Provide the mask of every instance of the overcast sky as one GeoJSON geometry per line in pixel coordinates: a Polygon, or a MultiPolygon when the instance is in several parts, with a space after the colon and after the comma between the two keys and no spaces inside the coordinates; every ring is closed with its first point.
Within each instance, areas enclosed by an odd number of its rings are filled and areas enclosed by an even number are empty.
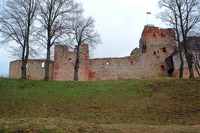
{"type": "MultiPolygon", "coordinates": [[[[77,0],[82,3],[83,7],[85,10],[85,16],[87,17],[92,16],[96,20],[95,27],[98,32],[101,36],[102,44],[98,45],[93,53],[93,58],[112,57],[119,57],[128,56],[133,49],[139,46],[139,40],[144,27],[147,23],[146,12],[151,12],[151,15],[148,15],[148,20],[149,24],[152,24],[159,27],[165,27],[158,18],[157,20],[155,16],[159,11],[158,0],[77,0]]],[[[0,48],[0,76],[4,75],[8,75],[9,69],[9,62],[16,59],[12,58],[9,58],[8,55],[9,54],[4,48],[0,48]]]]}

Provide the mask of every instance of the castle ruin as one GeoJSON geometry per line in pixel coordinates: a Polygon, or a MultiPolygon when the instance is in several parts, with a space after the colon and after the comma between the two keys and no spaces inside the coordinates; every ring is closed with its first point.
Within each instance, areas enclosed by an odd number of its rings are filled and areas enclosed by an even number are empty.
{"type": "MultiPolygon", "coordinates": [[[[137,48],[132,51],[130,56],[119,58],[105,58],[89,59],[89,52],[88,45],[84,44],[80,46],[81,52],[80,56],[79,79],[80,81],[97,80],[126,79],[146,78],[165,77],[178,77],[178,70],[177,63],[178,59],[177,56],[171,56],[174,52],[176,43],[175,38],[175,33],[173,29],[159,29],[158,27],[150,26],[145,26],[139,43],[139,49],[137,48]]],[[[74,52],[70,52],[67,46],[61,45],[56,45],[54,52],[54,60],[50,64],[50,80],[73,80],[74,72],[74,68],[76,56],[76,49],[74,52]]],[[[27,74],[28,78],[35,80],[39,80],[44,78],[44,70],[45,72],[44,64],[45,60],[28,60],[27,70],[27,74]]],[[[21,60],[17,60],[10,63],[9,78],[20,78],[21,74],[21,60]]],[[[186,69],[184,76],[187,77],[189,73],[188,73],[186,69]]]]}

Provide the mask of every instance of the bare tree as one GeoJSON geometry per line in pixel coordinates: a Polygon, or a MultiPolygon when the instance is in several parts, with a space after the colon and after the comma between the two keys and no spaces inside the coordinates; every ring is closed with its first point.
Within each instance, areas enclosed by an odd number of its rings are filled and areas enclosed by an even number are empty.
{"type": "Polygon", "coordinates": [[[164,22],[165,22],[174,28],[176,32],[177,37],[177,41],[179,49],[179,53],[181,61],[180,73],[180,77],[182,77],[183,71],[183,63],[182,52],[183,50],[187,61],[187,62],[190,74],[190,78],[194,78],[194,76],[192,64],[192,58],[191,53],[188,48],[187,50],[187,45],[186,40],[190,33],[192,31],[199,25],[200,17],[200,11],[199,13],[200,4],[199,0],[160,0],[159,3],[160,8],[164,8],[165,10],[161,12],[158,16],[164,22]]]}
{"type": "Polygon", "coordinates": [[[193,61],[193,65],[194,65],[197,72],[200,78],[200,71],[199,73],[200,68],[200,64],[199,59],[200,61],[200,55],[195,53],[192,54],[193,61]]]}
{"type": "Polygon", "coordinates": [[[192,56],[192,63],[194,66],[199,76],[200,76],[200,71],[199,73],[200,67],[200,37],[196,36],[192,36],[194,37],[188,37],[187,39],[187,43],[188,49],[190,49],[192,56]]]}
{"type": "Polygon", "coordinates": [[[69,27],[71,35],[71,44],[76,46],[75,47],[77,52],[76,53],[76,59],[74,69],[74,80],[77,81],[78,81],[78,72],[80,60],[80,55],[82,51],[80,49],[81,44],[88,44],[90,48],[94,48],[97,44],[101,43],[100,35],[96,32],[94,23],[95,23],[94,19],[92,17],[86,18],[83,17],[82,14],[76,14],[72,20],[71,22],[71,26],[70,24],[69,27]]]}
{"type": "Polygon", "coordinates": [[[45,47],[47,51],[46,52],[45,71],[45,75],[44,79],[47,80],[49,79],[49,65],[50,61],[51,47],[56,44],[65,44],[67,36],[67,33],[65,28],[68,21],[69,21],[69,17],[71,13],[76,12],[78,12],[77,9],[80,6],[72,0],[43,0],[40,5],[40,10],[39,12],[40,18],[39,20],[42,25],[42,28],[38,34],[40,37],[39,39],[41,43],[45,47]]]}
{"type": "MultiPolygon", "coordinates": [[[[3,39],[2,43],[7,44],[15,42],[18,44],[18,48],[12,45],[11,47],[15,50],[18,49],[21,53],[22,64],[21,67],[21,77],[22,79],[26,79],[26,67],[29,55],[30,41],[31,36],[33,32],[33,30],[32,26],[36,16],[37,7],[38,5],[38,1],[36,0],[5,0],[1,6],[0,21],[0,31],[3,35],[3,39]]],[[[17,51],[11,51],[14,53],[17,51]]]]}

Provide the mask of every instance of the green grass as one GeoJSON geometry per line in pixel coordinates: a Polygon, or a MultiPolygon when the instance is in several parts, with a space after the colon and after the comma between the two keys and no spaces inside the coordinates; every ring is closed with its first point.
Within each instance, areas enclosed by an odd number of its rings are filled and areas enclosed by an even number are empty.
{"type": "Polygon", "coordinates": [[[79,127],[84,123],[89,123],[89,127],[84,126],[83,130],[87,130],[99,132],[102,131],[100,127],[96,127],[92,124],[133,124],[156,125],[172,125],[176,124],[181,125],[196,125],[200,124],[200,79],[175,79],[171,78],[149,79],[122,80],[100,81],[79,82],[59,81],[36,81],[4,78],[0,78],[0,131],[10,131],[18,129],[24,131],[33,123],[37,123],[36,125],[32,124],[36,128],[30,130],[40,129],[45,132],[56,130],[60,130],[64,131],[69,129],[75,132],[80,130],[82,130],[76,127],[79,127]],[[48,128],[44,126],[45,120],[56,121],[48,128]],[[76,126],[72,126],[78,124],[73,121],[82,121],[76,126]],[[19,122],[23,123],[18,128],[19,122]],[[64,129],[70,127],[70,120],[72,128],[64,129]],[[26,123],[28,125],[22,125],[26,123]]]}

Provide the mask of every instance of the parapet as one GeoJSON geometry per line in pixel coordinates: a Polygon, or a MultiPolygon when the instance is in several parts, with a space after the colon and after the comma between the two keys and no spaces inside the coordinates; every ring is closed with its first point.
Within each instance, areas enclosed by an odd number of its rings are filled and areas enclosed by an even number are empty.
{"type": "Polygon", "coordinates": [[[170,28],[165,29],[157,27],[151,26],[145,26],[143,31],[142,36],[144,35],[145,36],[148,38],[173,38],[174,40],[175,36],[175,32],[174,29],[170,28]]]}

